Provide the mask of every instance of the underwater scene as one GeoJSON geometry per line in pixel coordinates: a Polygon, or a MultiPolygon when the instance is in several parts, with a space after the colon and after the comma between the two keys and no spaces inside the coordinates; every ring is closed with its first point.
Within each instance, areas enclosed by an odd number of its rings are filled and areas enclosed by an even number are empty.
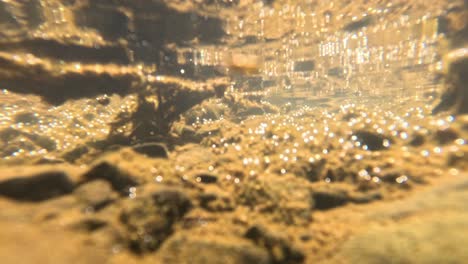
{"type": "Polygon", "coordinates": [[[0,264],[47,263],[174,264],[405,263],[468,263],[468,221],[468,0],[20,0],[0,0],[0,264]]]}

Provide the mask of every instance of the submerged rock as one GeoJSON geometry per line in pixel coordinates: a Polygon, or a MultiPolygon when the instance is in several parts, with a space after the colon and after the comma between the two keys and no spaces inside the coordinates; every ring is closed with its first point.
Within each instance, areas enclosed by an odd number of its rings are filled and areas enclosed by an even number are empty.
{"type": "Polygon", "coordinates": [[[226,192],[215,186],[209,186],[205,187],[203,193],[199,194],[198,197],[199,203],[201,207],[209,211],[214,212],[231,211],[235,209],[235,204],[234,200],[231,196],[230,193],[226,192]]]}
{"type": "Polygon", "coordinates": [[[198,182],[206,184],[212,184],[217,182],[218,180],[218,176],[214,174],[206,173],[199,173],[195,175],[194,176],[195,180],[198,182]]]}
{"type": "Polygon", "coordinates": [[[367,16],[355,21],[353,21],[344,26],[343,30],[346,31],[351,32],[360,30],[361,28],[369,26],[373,24],[374,22],[374,18],[371,16],[367,16]]]}
{"type": "MultiPolygon", "coordinates": [[[[446,88],[438,105],[433,109],[433,113],[436,114],[440,112],[450,110],[456,115],[464,114],[468,113],[468,89],[466,85],[468,82],[468,48],[465,42],[465,47],[453,51],[447,55],[447,59],[448,68],[445,77],[446,88]]],[[[468,26],[464,27],[468,28],[468,26]]]]}
{"type": "Polygon", "coordinates": [[[385,142],[388,141],[389,144],[391,140],[383,135],[377,133],[364,130],[359,130],[354,133],[354,136],[356,136],[358,142],[359,142],[363,145],[367,146],[367,149],[373,151],[382,150],[387,148],[389,146],[385,146],[385,142]]]}
{"type": "Polygon", "coordinates": [[[84,145],[80,145],[75,148],[74,149],[67,152],[62,155],[62,158],[69,162],[74,162],[84,155],[88,153],[90,150],[88,146],[84,145]]]}
{"type": "Polygon", "coordinates": [[[76,223],[71,226],[71,229],[78,231],[93,232],[99,229],[103,228],[109,224],[105,221],[97,218],[85,218],[76,223]]]}
{"type": "Polygon", "coordinates": [[[226,235],[201,235],[196,233],[186,232],[181,232],[176,234],[166,241],[161,248],[158,253],[162,262],[170,264],[203,264],[207,263],[214,264],[237,264],[252,263],[265,264],[272,263],[268,253],[265,249],[255,245],[246,239],[241,239],[237,237],[226,235]]]}
{"type": "Polygon", "coordinates": [[[114,201],[117,197],[116,193],[113,192],[112,187],[109,182],[102,180],[96,180],[91,182],[83,184],[75,189],[74,193],[80,202],[81,202],[86,206],[94,211],[97,211],[102,209],[114,201]]]}
{"type": "Polygon", "coordinates": [[[110,183],[114,189],[124,194],[128,194],[128,189],[141,183],[138,178],[127,172],[123,170],[117,166],[107,161],[103,161],[96,164],[87,172],[83,175],[83,179],[86,181],[101,179],[106,181],[110,183]]]}
{"type": "Polygon", "coordinates": [[[48,170],[50,171],[34,172],[30,172],[26,174],[11,175],[7,176],[3,175],[0,179],[0,196],[4,196],[13,199],[21,201],[37,202],[53,198],[59,196],[67,194],[72,192],[75,186],[74,182],[71,179],[67,172],[58,170],[48,170]]]}
{"type": "Polygon", "coordinates": [[[191,209],[192,204],[188,197],[182,191],[175,189],[162,189],[147,197],[138,198],[129,202],[128,207],[123,210],[119,220],[126,226],[127,232],[127,237],[130,249],[137,253],[144,253],[156,250],[167,237],[173,233],[173,225],[185,215],[191,209]]]}
{"type": "Polygon", "coordinates": [[[260,226],[251,226],[246,232],[244,236],[252,241],[256,244],[267,249],[274,264],[299,263],[303,263],[305,259],[304,254],[300,251],[292,246],[289,241],[270,232],[264,227],[260,226]]]}
{"type": "Polygon", "coordinates": [[[137,152],[141,154],[143,154],[149,157],[156,158],[168,158],[168,151],[166,146],[162,143],[142,143],[144,144],[139,144],[132,146],[132,149],[137,152]]]}
{"type": "Polygon", "coordinates": [[[445,129],[437,130],[434,135],[434,139],[440,144],[444,145],[454,141],[455,140],[459,138],[459,133],[452,128],[447,128],[445,129]]]}
{"type": "Polygon", "coordinates": [[[254,179],[249,179],[238,188],[236,203],[248,206],[255,211],[270,215],[274,219],[281,222],[289,224],[300,224],[310,221],[312,209],[314,206],[314,202],[311,191],[305,180],[292,177],[285,176],[281,178],[272,177],[267,179],[262,178],[254,179]]]}
{"type": "Polygon", "coordinates": [[[349,202],[349,198],[346,192],[342,190],[333,189],[330,189],[326,190],[318,190],[313,192],[313,198],[315,203],[315,207],[313,208],[320,210],[324,210],[333,208],[345,205],[349,202]]]}

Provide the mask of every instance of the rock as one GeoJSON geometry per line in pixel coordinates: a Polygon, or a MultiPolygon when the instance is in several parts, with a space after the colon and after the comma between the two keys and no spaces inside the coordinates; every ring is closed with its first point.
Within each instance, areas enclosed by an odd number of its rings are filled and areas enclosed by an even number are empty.
{"type": "Polygon", "coordinates": [[[215,186],[210,186],[210,188],[205,188],[204,192],[198,195],[199,202],[201,207],[207,210],[212,212],[227,211],[232,211],[235,207],[235,203],[229,193],[223,191],[215,186]]]}
{"type": "Polygon", "coordinates": [[[382,193],[381,193],[377,191],[373,192],[368,192],[364,193],[350,194],[350,198],[349,196],[350,201],[354,203],[359,204],[369,203],[377,200],[381,200],[383,197],[382,193]]]}
{"type": "Polygon", "coordinates": [[[411,146],[416,147],[423,145],[425,142],[425,137],[423,135],[419,134],[414,134],[412,138],[409,143],[411,146]]]}
{"type": "Polygon", "coordinates": [[[149,157],[156,158],[168,158],[168,151],[166,146],[162,143],[141,143],[143,144],[139,144],[132,146],[132,149],[136,152],[143,154],[149,157]]]}
{"type": "Polygon", "coordinates": [[[92,232],[93,232],[106,226],[107,222],[103,220],[96,218],[87,217],[87,218],[82,219],[75,223],[71,226],[71,229],[79,231],[92,232]]]}
{"type": "Polygon", "coordinates": [[[265,112],[261,106],[249,106],[249,107],[239,112],[239,115],[244,116],[258,115],[262,115],[266,113],[265,112]]]}
{"type": "Polygon", "coordinates": [[[350,113],[347,113],[342,116],[342,120],[345,121],[352,121],[350,120],[355,119],[359,117],[360,115],[358,113],[352,112],[348,112],[350,113]]]}
{"type": "Polygon", "coordinates": [[[196,144],[187,144],[184,146],[176,149],[176,153],[175,164],[182,164],[186,170],[190,170],[197,167],[200,164],[208,164],[215,160],[215,155],[208,149],[196,144]]]}
{"type": "Polygon", "coordinates": [[[137,106],[132,113],[122,112],[112,124],[110,137],[120,135],[131,139],[135,142],[147,141],[149,139],[159,135],[167,135],[171,130],[172,125],[179,119],[182,114],[194,106],[215,95],[213,85],[202,84],[172,77],[167,77],[160,79],[155,78],[151,79],[153,85],[157,88],[156,92],[159,102],[156,106],[143,92],[138,94],[138,101],[137,106]],[[129,128],[133,128],[128,132],[129,128]]]}
{"type": "Polygon", "coordinates": [[[57,149],[57,145],[56,141],[49,137],[40,135],[41,134],[29,133],[23,132],[22,134],[26,137],[32,141],[37,145],[42,148],[46,149],[48,151],[53,151],[57,149]]]}
{"type": "Polygon", "coordinates": [[[349,202],[349,198],[347,194],[344,190],[337,189],[335,188],[330,188],[332,189],[327,189],[317,190],[313,191],[313,197],[315,204],[315,209],[322,210],[332,209],[333,208],[345,205],[349,202]]]}
{"type": "Polygon", "coordinates": [[[3,141],[7,142],[12,140],[16,138],[21,135],[21,131],[18,130],[10,127],[8,127],[0,131],[0,139],[3,141]]]}
{"type": "Polygon", "coordinates": [[[88,147],[85,145],[81,145],[67,152],[62,155],[62,158],[69,162],[74,162],[81,157],[89,152],[89,147],[88,147]]]}
{"type": "Polygon", "coordinates": [[[76,188],[74,193],[77,197],[79,201],[86,205],[87,207],[86,209],[90,208],[94,211],[98,211],[102,209],[114,201],[117,197],[115,193],[113,192],[112,187],[107,181],[101,180],[96,180],[84,184],[76,188]]]}
{"type": "Polygon", "coordinates": [[[109,96],[105,94],[103,95],[99,95],[101,96],[96,97],[96,102],[100,104],[101,105],[105,106],[109,105],[111,101],[109,96]]]}
{"type": "Polygon", "coordinates": [[[207,235],[193,234],[189,232],[180,232],[168,239],[162,246],[158,253],[162,263],[175,264],[203,264],[207,263],[214,264],[237,264],[252,263],[265,264],[272,263],[267,251],[260,247],[253,245],[250,241],[227,235],[207,235]]]}
{"type": "Polygon", "coordinates": [[[129,188],[141,184],[137,177],[123,170],[116,165],[112,164],[108,161],[101,161],[96,164],[87,172],[82,176],[85,181],[100,179],[107,181],[112,185],[113,189],[127,196],[129,188]]]}
{"type": "Polygon", "coordinates": [[[455,167],[461,170],[468,168],[468,148],[464,148],[455,152],[449,153],[446,164],[451,167],[455,167]]]}
{"type": "Polygon", "coordinates": [[[130,249],[135,252],[140,254],[156,250],[167,237],[172,234],[174,223],[181,219],[191,208],[192,204],[188,197],[182,192],[176,189],[164,189],[158,191],[147,197],[137,198],[129,202],[128,207],[123,210],[120,217],[121,222],[126,226],[127,232],[127,237],[130,249]]]}
{"type": "Polygon", "coordinates": [[[207,184],[212,184],[217,182],[218,180],[218,176],[214,174],[206,173],[197,173],[199,174],[195,174],[194,177],[197,182],[207,184]]]}
{"type": "Polygon", "coordinates": [[[384,146],[385,140],[391,141],[383,135],[377,133],[364,130],[359,130],[353,133],[353,135],[357,137],[357,141],[361,143],[361,145],[366,145],[368,149],[369,150],[373,151],[386,149],[387,147],[384,146]]]}
{"type": "Polygon", "coordinates": [[[211,136],[219,135],[219,134],[221,130],[219,127],[209,126],[203,126],[196,131],[196,137],[200,139],[202,139],[211,136]]]}
{"type": "Polygon", "coordinates": [[[300,251],[292,246],[289,241],[274,234],[270,232],[265,228],[261,226],[251,226],[246,232],[244,236],[253,241],[257,245],[265,248],[269,253],[272,263],[276,264],[303,263],[305,259],[304,254],[300,251]]]}
{"type": "Polygon", "coordinates": [[[33,151],[41,149],[34,142],[27,138],[23,136],[21,136],[9,141],[5,142],[0,150],[1,152],[2,157],[9,157],[7,156],[13,157],[17,153],[33,151]]]}
{"type": "Polygon", "coordinates": [[[240,185],[236,193],[236,203],[247,206],[255,211],[270,215],[273,219],[290,225],[308,223],[311,219],[311,214],[314,203],[313,197],[306,180],[298,178],[294,176],[285,175],[279,178],[272,175],[269,177],[263,177],[256,179],[251,179],[240,185]]]}
{"type": "Polygon", "coordinates": [[[320,183],[313,187],[312,195],[314,200],[315,205],[314,209],[319,210],[327,210],[347,205],[349,203],[355,203],[360,204],[365,203],[369,203],[373,201],[382,199],[383,197],[381,193],[378,190],[374,191],[368,191],[369,188],[358,187],[358,190],[362,189],[365,191],[355,191],[353,186],[346,183],[332,183],[322,184],[320,183]]]}
{"type": "Polygon", "coordinates": [[[37,160],[34,164],[38,165],[51,164],[59,164],[67,162],[65,160],[49,157],[41,157],[41,158],[37,160]]]}
{"type": "Polygon", "coordinates": [[[25,175],[20,174],[8,176],[2,176],[0,179],[0,196],[4,196],[13,199],[21,201],[37,202],[49,199],[70,193],[73,191],[75,185],[68,174],[64,171],[56,170],[50,170],[48,171],[44,171],[37,173],[31,172],[25,175]]]}
{"type": "MultiPolygon", "coordinates": [[[[468,57],[466,53],[466,46],[468,41],[466,39],[463,41],[465,46],[458,49],[455,49],[445,56],[444,61],[446,65],[445,80],[445,90],[442,94],[440,102],[433,110],[433,114],[436,114],[440,112],[449,110],[456,115],[464,114],[468,113],[468,88],[466,88],[466,83],[468,83],[468,57]]],[[[462,35],[466,37],[466,32],[468,27],[465,26],[462,35]]]]}
{"type": "Polygon", "coordinates": [[[373,24],[374,22],[374,18],[370,15],[368,15],[358,20],[351,22],[344,26],[343,30],[346,31],[351,32],[360,30],[361,28],[369,26],[373,24]]]}
{"type": "Polygon", "coordinates": [[[315,61],[313,60],[308,60],[304,61],[298,61],[294,62],[294,71],[297,72],[309,72],[314,70],[315,68],[315,61]]]}
{"type": "Polygon", "coordinates": [[[26,112],[18,114],[14,117],[14,122],[17,123],[21,123],[27,125],[33,125],[38,123],[39,121],[37,114],[33,113],[26,112]]]}
{"type": "Polygon", "coordinates": [[[454,141],[455,140],[459,138],[459,135],[457,131],[456,131],[452,128],[447,128],[445,129],[437,130],[435,133],[434,138],[438,143],[444,145],[454,141]]]}
{"type": "Polygon", "coordinates": [[[327,73],[328,73],[329,76],[332,76],[340,78],[344,77],[345,73],[345,70],[341,67],[332,67],[334,68],[330,68],[327,73]]]}
{"type": "MultiPolygon", "coordinates": [[[[204,120],[219,120],[221,116],[225,115],[227,110],[225,105],[221,104],[219,99],[211,99],[204,102],[199,105],[195,106],[186,112],[184,115],[187,125],[191,125],[197,122],[201,122],[204,120]]],[[[219,87],[216,84],[214,88],[219,87]]],[[[216,89],[215,92],[216,94],[216,89]]]]}
{"type": "Polygon", "coordinates": [[[409,187],[409,183],[414,181],[415,179],[417,183],[417,179],[409,175],[409,173],[403,170],[399,169],[388,169],[390,170],[385,170],[381,172],[381,176],[379,176],[380,180],[383,182],[393,184],[399,184],[400,186],[409,187]]]}

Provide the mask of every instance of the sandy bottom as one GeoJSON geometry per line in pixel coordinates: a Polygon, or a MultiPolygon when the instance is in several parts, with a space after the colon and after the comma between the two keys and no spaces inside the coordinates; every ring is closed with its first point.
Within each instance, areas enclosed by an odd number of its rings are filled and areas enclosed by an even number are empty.
{"type": "Polygon", "coordinates": [[[67,120],[60,109],[36,108],[28,114],[14,99],[9,103],[5,101],[3,107],[9,106],[10,111],[2,115],[0,132],[3,155],[0,177],[0,255],[3,263],[332,263],[463,263],[468,256],[463,247],[468,229],[468,197],[467,158],[468,120],[466,116],[430,115],[431,107],[423,101],[409,99],[392,102],[381,100],[327,100],[319,105],[269,108],[253,104],[231,109],[220,100],[208,101],[190,111],[173,127],[172,142],[147,142],[133,146],[114,146],[103,149],[101,140],[109,130],[105,123],[115,115],[118,102],[113,100],[107,109],[88,101],[83,111],[83,102],[65,105],[67,120]],[[269,114],[258,115],[259,109],[269,114]]]}

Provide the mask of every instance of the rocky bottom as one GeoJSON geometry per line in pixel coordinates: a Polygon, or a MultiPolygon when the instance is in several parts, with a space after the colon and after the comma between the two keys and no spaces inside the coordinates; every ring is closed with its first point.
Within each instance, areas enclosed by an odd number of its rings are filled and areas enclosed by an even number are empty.
{"type": "Polygon", "coordinates": [[[130,147],[114,146],[103,151],[68,152],[74,158],[67,159],[57,150],[40,159],[4,164],[0,169],[0,257],[3,263],[342,263],[462,263],[468,256],[462,245],[467,242],[468,205],[467,151],[468,116],[430,115],[430,107],[416,101],[350,103],[345,100],[291,110],[286,107],[277,111],[247,104],[231,113],[220,101],[211,100],[190,111],[173,128],[173,136],[179,138],[179,145],[160,142],[143,143],[130,147]]]}

